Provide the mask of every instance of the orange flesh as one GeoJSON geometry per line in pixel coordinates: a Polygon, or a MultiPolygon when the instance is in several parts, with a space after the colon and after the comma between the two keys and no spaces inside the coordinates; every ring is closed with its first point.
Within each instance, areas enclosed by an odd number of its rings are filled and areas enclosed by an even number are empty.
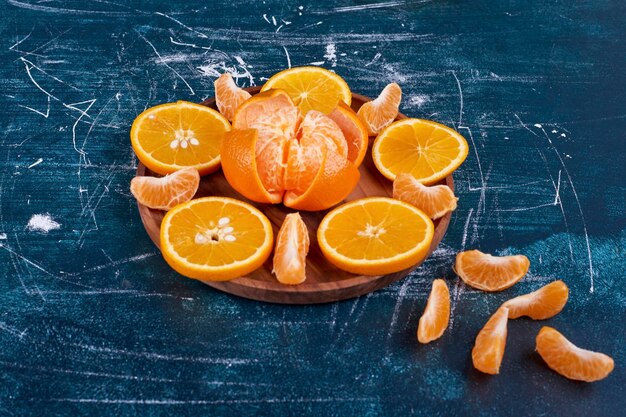
{"type": "Polygon", "coordinates": [[[198,171],[194,168],[184,168],[172,174],[159,178],[148,176],[134,177],[131,181],[131,192],[140,203],[153,209],[168,210],[180,204],[190,200],[194,195],[199,187],[200,177],[198,171]]]}
{"type": "Polygon", "coordinates": [[[507,332],[508,310],[506,307],[501,307],[496,312],[488,321],[478,334],[472,352],[472,359],[474,367],[480,371],[489,374],[498,374],[504,353],[506,344],[507,332]]]}
{"type": "Polygon", "coordinates": [[[568,287],[563,281],[557,280],[531,293],[516,297],[505,302],[503,305],[509,309],[509,319],[515,319],[523,316],[527,316],[535,320],[543,320],[554,316],[562,310],[568,299],[568,287]]]}
{"type": "Polygon", "coordinates": [[[456,272],[463,280],[469,286],[485,291],[500,291],[510,287],[519,281],[528,271],[530,264],[528,258],[522,255],[506,256],[495,256],[483,253],[477,250],[464,251],[457,254],[455,268],[456,272]]]}
{"type": "Polygon", "coordinates": [[[444,280],[440,279],[435,279],[433,283],[432,287],[425,310],[419,321],[417,336],[419,342],[424,343],[428,343],[441,337],[448,326],[450,314],[450,296],[448,287],[444,280]]]}
{"type": "Polygon", "coordinates": [[[287,215],[277,235],[275,251],[273,261],[273,272],[280,283],[291,285],[296,285],[305,281],[306,277],[306,258],[309,248],[309,235],[305,224],[298,213],[292,213],[287,215]]]}

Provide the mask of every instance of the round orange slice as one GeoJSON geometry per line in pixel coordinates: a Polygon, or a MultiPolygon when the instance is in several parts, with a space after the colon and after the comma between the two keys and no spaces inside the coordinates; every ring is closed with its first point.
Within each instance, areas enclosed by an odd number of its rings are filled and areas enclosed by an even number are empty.
{"type": "Polygon", "coordinates": [[[307,228],[299,213],[289,213],[285,218],[276,238],[276,243],[273,261],[273,272],[280,283],[290,285],[295,285],[300,284],[306,280],[306,258],[309,248],[309,236],[307,228]]]}
{"type": "Polygon", "coordinates": [[[506,307],[500,307],[492,316],[480,331],[476,339],[472,352],[472,361],[475,368],[480,371],[489,374],[498,374],[505,350],[507,336],[508,310],[506,307]]]}
{"type": "Polygon", "coordinates": [[[468,153],[468,146],[466,141],[459,133],[448,127],[432,121],[408,118],[397,121],[388,126],[377,136],[372,148],[372,157],[377,168],[385,177],[393,181],[399,173],[409,173],[420,182],[426,185],[434,183],[446,177],[459,167],[464,161],[468,153]]]}
{"type": "Polygon", "coordinates": [[[179,101],[149,108],[138,116],[133,123],[130,134],[132,147],[140,161],[151,170],[162,175],[172,173],[182,168],[191,167],[197,169],[202,176],[215,171],[220,167],[220,147],[225,133],[229,131],[231,127],[227,119],[218,112],[205,106],[183,101],[179,101]]]}
{"type": "Polygon", "coordinates": [[[602,353],[582,349],[574,345],[559,332],[553,328],[544,326],[537,335],[536,340],[536,350],[550,368],[561,375],[573,380],[592,382],[606,378],[614,370],[614,362],[612,358],[602,353]]]}
{"type": "Polygon", "coordinates": [[[340,76],[324,68],[308,66],[303,66],[284,70],[272,76],[263,86],[261,91],[266,91],[270,89],[281,89],[287,93],[304,114],[311,110],[317,110],[327,114],[337,107],[338,103],[342,100],[346,105],[351,105],[352,95],[349,86],[340,76]]]}
{"type": "Polygon", "coordinates": [[[228,120],[232,120],[237,109],[242,103],[251,97],[250,93],[238,87],[230,74],[224,73],[219,78],[214,81],[215,97],[216,106],[217,106],[220,113],[225,116],[228,120]]]}
{"type": "Polygon", "coordinates": [[[168,210],[179,204],[189,201],[195,194],[199,186],[200,178],[198,171],[194,168],[185,168],[160,178],[149,176],[140,176],[132,178],[130,189],[132,194],[137,199],[139,203],[153,209],[168,210]]]}
{"type": "Polygon", "coordinates": [[[174,270],[187,277],[207,281],[219,281],[228,280],[248,274],[262,265],[270,255],[273,244],[273,234],[271,224],[265,215],[251,205],[235,199],[222,197],[207,197],[192,200],[177,206],[168,212],[162,221],[160,233],[160,247],[165,260],[174,270]]]}
{"type": "Polygon", "coordinates": [[[426,186],[414,178],[411,174],[402,173],[397,175],[393,183],[393,197],[413,205],[426,213],[432,219],[437,219],[456,209],[458,199],[447,185],[426,186]]]}
{"type": "Polygon", "coordinates": [[[446,283],[443,279],[436,279],[433,282],[431,291],[424,311],[419,321],[417,336],[419,342],[426,344],[441,337],[448,326],[450,315],[450,296],[448,287],[446,283]]]}
{"type": "Polygon", "coordinates": [[[366,127],[370,136],[374,136],[381,132],[384,128],[393,122],[398,115],[402,94],[400,86],[395,83],[390,83],[385,87],[377,98],[372,101],[364,103],[358,111],[358,117],[362,120],[366,127]]]}
{"type": "Polygon", "coordinates": [[[568,287],[563,281],[558,280],[546,285],[535,291],[506,301],[503,305],[509,309],[509,319],[515,319],[523,316],[527,316],[535,320],[542,320],[553,317],[563,309],[568,299],[568,287]]]}
{"type": "Polygon", "coordinates": [[[495,256],[483,253],[477,250],[472,250],[458,253],[456,257],[455,270],[459,277],[468,285],[477,289],[490,292],[501,291],[510,287],[517,283],[528,271],[530,263],[527,257],[523,255],[505,256],[495,256]]]}
{"type": "Polygon", "coordinates": [[[372,197],[352,201],[335,208],[324,217],[318,228],[317,236],[320,248],[327,260],[339,268],[356,274],[373,275],[382,275],[400,271],[413,266],[425,258],[433,238],[434,228],[432,221],[422,212],[409,204],[388,198],[372,197]]]}

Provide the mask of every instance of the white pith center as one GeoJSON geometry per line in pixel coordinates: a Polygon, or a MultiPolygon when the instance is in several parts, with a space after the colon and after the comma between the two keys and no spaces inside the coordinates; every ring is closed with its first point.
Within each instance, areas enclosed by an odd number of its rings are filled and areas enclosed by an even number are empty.
{"type": "Polygon", "coordinates": [[[170,143],[170,147],[173,149],[181,148],[184,149],[188,148],[190,146],[199,146],[199,140],[195,137],[195,133],[191,130],[180,129],[175,131],[175,137],[170,143]]]}
{"type": "Polygon", "coordinates": [[[359,231],[358,230],[357,235],[365,237],[374,238],[379,238],[382,234],[386,233],[386,231],[383,227],[379,226],[374,226],[370,224],[367,224],[365,230],[359,231]]]}
{"type": "Polygon", "coordinates": [[[216,224],[211,221],[210,228],[200,232],[197,232],[195,236],[195,244],[214,244],[222,241],[231,242],[236,241],[236,237],[233,235],[234,229],[230,224],[230,218],[226,217],[221,217],[216,224]]]}

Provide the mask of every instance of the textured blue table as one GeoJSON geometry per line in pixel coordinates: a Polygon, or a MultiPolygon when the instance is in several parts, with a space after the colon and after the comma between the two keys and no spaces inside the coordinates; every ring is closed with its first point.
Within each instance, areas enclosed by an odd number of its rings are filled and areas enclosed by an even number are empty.
{"type": "Polygon", "coordinates": [[[283,1],[199,2],[167,1],[146,2],[9,0],[1,5],[0,26],[0,128],[0,415],[265,415],[272,414],[357,415],[624,415],[626,350],[624,346],[626,245],[626,99],[626,9],[622,1],[385,1],[377,3],[320,1],[310,4],[283,1]],[[307,64],[323,66],[343,75],[355,91],[372,96],[389,82],[396,81],[405,89],[402,110],[411,116],[430,118],[457,128],[472,146],[467,161],[455,175],[460,202],[445,239],[433,256],[411,276],[393,286],[358,299],[327,305],[301,307],[263,304],[230,296],[180,276],[168,268],[145,233],[127,186],[137,166],[127,137],[132,119],[147,107],[179,99],[199,101],[213,94],[212,79],[225,69],[236,74],[240,85],[260,84],[278,69],[307,64]],[[579,345],[612,354],[617,366],[610,378],[595,384],[574,383],[548,370],[534,351],[534,337],[544,323],[522,320],[510,322],[507,348],[500,376],[490,377],[475,372],[469,356],[476,333],[501,302],[559,277],[570,286],[570,301],[561,315],[547,321],[579,345]],[[456,252],[470,247],[497,254],[524,253],[531,259],[531,272],[520,284],[499,294],[481,294],[463,285],[450,269],[456,252]],[[419,347],[414,332],[434,277],[445,277],[451,287],[453,307],[451,327],[439,342],[419,347]]]}

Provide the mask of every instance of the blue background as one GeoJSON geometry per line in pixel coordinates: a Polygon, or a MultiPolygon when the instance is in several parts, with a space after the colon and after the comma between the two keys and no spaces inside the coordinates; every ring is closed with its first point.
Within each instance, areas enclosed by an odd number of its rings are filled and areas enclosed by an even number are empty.
{"type": "Polygon", "coordinates": [[[0,265],[0,415],[203,415],[304,414],[327,415],[619,415],[626,408],[625,287],[626,215],[625,167],[626,95],[626,7],[623,1],[383,1],[376,3],[337,1],[298,2],[278,1],[155,1],[147,2],[10,0],[2,3],[0,19],[0,265]],[[359,299],[319,306],[270,305],[229,296],[176,274],[166,265],[144,231],[128,186],[137,166],[129,142],[129,126],[146,107],[180,99],[198,102],[213,95],[213,80],[221,71],[235,72],[240,86],[259,85],[279,69],[312,63],[337,71],[356,92],[374,96],[389,82],[398,82],[405,91],[401,109],[410,116],[433,119],[456,128],[472,147],[465,163],[455,174],[459,204],[443,242],[431,258],[408,279],[359,299]],[[543,323],[523,319],[511,322],[501,375],[489,377],[472,370],[470,351],[478,331],[503,300],[533,290],[554,279],[563,279],[570,288],[570,300],[561,315],[546,321],[579,345],[614,356],[616,369],[606,380],[591,385],[569,381],[548,370],[534,351],[534,338],[543,323]],[[462,284],[451,269],[456,252],[473,247],[496,254],[524,253],[532,260],[529,275],[513,288],[497,294],[478,293],[462,284]],[[425,347],[416,343],[415,332],[431,281],[443,276],[452,288],[452,324],[442,339],[425,347]],[[27,227],[34,215],[47,213],[59,226],[47,232],[27,227]]]}

